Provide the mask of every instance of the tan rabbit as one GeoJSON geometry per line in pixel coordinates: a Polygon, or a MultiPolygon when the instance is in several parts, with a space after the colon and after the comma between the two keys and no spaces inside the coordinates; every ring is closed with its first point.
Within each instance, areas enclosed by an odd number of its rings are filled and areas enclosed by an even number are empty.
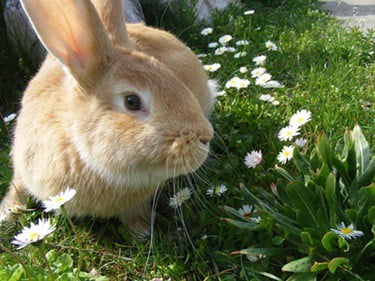
{"type": "Polygon", "coordinates": [[[49,54],[38,73],[30,82],[24,94],[21,110],[16,124],[13,151],[14,178],[0,208],[0,213],[26,194],[30,194],[39,200],[44,200],[63,191],[69,186],[77,191],[76,196],[64,206],[71,216],[118,217],[135,231],[147,231],[143,219],[149,217],[148,201],[157,187],[161,187],[167,179],[194,171],[205,161],[214,131],[204,114],[208,115],[213,105],[207,82],[207,77],[200,63],[189,49],[169,33],[140,25],[125,25],[120,1],[94,1],[97,10],[89,0],[23,0],[23,5],[39,37],[49,54]]]}

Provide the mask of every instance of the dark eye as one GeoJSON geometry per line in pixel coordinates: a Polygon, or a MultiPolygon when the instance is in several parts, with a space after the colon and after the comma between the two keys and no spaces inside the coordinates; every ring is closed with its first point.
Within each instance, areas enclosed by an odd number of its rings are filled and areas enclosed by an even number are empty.
{"type": "Polygon", "coordinates": [[[125,96],[125,104],[126,108],[132,111],[136,111],[141,109],[141,101],[139,97],[136,95],[133,94],[125,96]]]}

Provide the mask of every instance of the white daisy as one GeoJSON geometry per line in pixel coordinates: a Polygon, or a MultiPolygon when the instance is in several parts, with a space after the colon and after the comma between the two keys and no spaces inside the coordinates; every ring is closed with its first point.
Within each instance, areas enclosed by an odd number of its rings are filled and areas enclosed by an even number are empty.
{"type": "Polygon", "coordinates": [[[311,120],[311,112],[307,110],[300,110],[291,117],[290,121],[290,125],[293,126],[299,127],[305,124],[311,120]]]}
{"type": "Polygon", "coordinates": [[[252,77],[255,78],[260,76],[266,73],[266,69],[262,67],[258,67],[258,68],[253,69],[251,73],[252,77]]]}
{"type": "Polygon", "coordinates": [[[224,185],[218,185],[220,186],[215,186],[210,188],[206,191],[206,195],[210,197],[213,197],[211,196],[216,195],[220,197],[223,194],[227,191],[227,187],[224,185]]]}
{"type": "Polygon", "coordinates": [[[199,58],[207,57],[207,54],[201,53],[203,54],[197,54],[196,57],[199,58]]]}
{"type": "Polygon", "coordinates": [[[248,153],[246,154],[244,164],[249,168],[255,168],[262,160],[262,152],[260,151],[255,151],[255,150],[248,153]]]}
{"type": "Polygon", "coordinates": [[[239,52],[234,55],[234,58],[238,58],[243,57],[247,55],[247,52],[243,51],[244,52],[239,52]]]}
{"type": "Polygon", "coordinates": [[[262,254],[248,254],[250,255],[246,255],[247,259],[251,262],[257,262],[261,260],[262,259],[266,258],[266,255],[262,254]]]}
{"type": "Polygon", "coordinates": [[[252,213],[253,213],[257,211],[256,208],[255,208],[251,205],[243,205],[242,208],[238,209],[239,214],[244,217],[248,218],[251,217],[252,213]]]}
{"type": "Polygon", "coordinates": [[[270,102],[272,102],[276,99],[269,94],[264,94],[260,96],[259,99],[263,101],[270,102]]]}
{"type": "Polygon", "coordinates": [[[234,38],[230,35],[224,35],[220,37],[218,41],[219,41],[220,44],[225,45],[234,38]]]}
{"type": "Polygon", "coordinates": [[[214,72],[218,70],[221,66],[221,64],[217,63],[213,63],[215,64],[208,65],[204,65],[205,70],[206,70],[210,72],[214,72]]]}
{"type": "Polygon", "coordinates": [[[253,10],[248,10],[244,12],[244,15],[251,15],[255,13],[255,11],[253,10]]]}
{"type": "Polygon", "coordinates": [[[192,192],[193,191],[189,188],[187,187],[179,191],[170,198],[170,202],[169,205],[175,209],[182,206],[183,203],[189,199],[190,199],[192,192]]]}
{"type": "Polygon", "coordinates": [[[266,56],[264,55],[260,55],[262,56],[257,56],[253,58],[253,63],[254,61],[256,65],[262,66],[264,65],[266,60],[266,56]]]}
{"type": "Polygon", "coordinates": [[[207,27],[208,28],[204,28],[201,32],[201,35],[206,36],[212,33],[213,32],[213,28],[207,27]]]}
{"type": "Polygon", "coordinates": [[[233,47],[227,47],[227,51],[232,53],[236,51],[237,49],[233,47]]]}
{"type": "Polygon", "coordinates": [[[50,221],[47,219],[39,219],[37,224],[31,223],[30,227],[24,227],[22,231],[22,232],[15,236],[11,243],[19,246],[17,249],[20,249],[28,245],[42,240],[56,229],[56,225],[51,225],[50,221]]]}
{"type": "Polygon", "coordinates": [[[277,81],[275,80],[271,80],[269,81],[262,87],[267,88],[280,88],[284,87],[277,81]]]}
{"type": "Polygon", "coordinates": [[[296,139],[295,143],[298,147],[302,147],[305,146],[306,142],[307,144],[307,140],[303,138],[300,138],[296,139]]]}
{"type": "Polygon", "coordinates": [[[278,48],[276,44],[270,41],[267,41],[265,44],[268,50],[272,50],[274,51],[278,50],[278,48]]]}
{"type": "Polygon", "coordinates": [[[272,105],[275,105],[276,106],[280,104],[280,102],[276,100],[274,100],[273,102],[272,100],[272,105]]]}
{"type": "Polygon", "coordinates": [[[265,73],[261,75],[256,78],[255,84],[259,86],[264,86],[272,77],[272,75],[268,73],[265,73]]]}
{"type": "Polygon", "coordinates": [[[293,137],[299,135],[299,127],[292,126],[288,126],[284,128],[283,128],[279,131],[278,138],[283,141],[289,141],[293,139],[293,137]]]}
{"type": "Polygon", "coordinates": [[[334,232],[341,237],[342,237],[349,240],[353,238],[354,239],[362,236],[365,234],[361,231],[357,230],[354,229],[354,225],[352,224],[348,225],[350,226],[345,226],[344,222],[342,222],[336,226],[338,228],[336,229],[331,228],[330,230],[334,232]]]}
{"type": "Polygon", "coordinates": [[[279,162],[285,164],[288,160],[292,159],[293,155],[294,146],[292,145],[290,146],[284,146],[282,150],[279,154],[277,158],[279,162]]]}
{"type": "Polygon", "coordinates": [[[42,202],[45,209],[44,211],[47,212],[49,212],[53,210],[57,210],[63,205],[70,200],[75,196],[76,192],[75,190],[68,187],[66,190],[55,196],[49,196],[49,200],[46,200],[42,202]]]}
{"type": "Polygon", "coordinates": [[[218,47],[219,44],[216,42],[210,42],[208,45],[209,48],[214,48],[218,47]]]}
{"type": "Polygon", "coordinates": [[[259,217],[252,217],[250,220],[256,223],[259,223],[261,221],[261,217],[257,216],[259,217]]]}
{"type": "Polygon", "coordinates": [[[248,45],[251,43],[247,40],[240,40],[236,42],[237,47],[238,46],[243,46],[248,45]]]}
{"type": "Polygon", "coordinates": [[[242,79],[238,77],[234,77],[228,81],[225,86],[227,88],[236,88],[238,89],[243,88],[247,88],[250,83],[250,81],[246,79],[242,79]]]}
{"type": "Polygon", "coordinates": [[[220,47],[216,49],[214,53],[216,55],[221,55],[225,53],[227,51],[228,51],[227,47],[220,47]]]}
{"type": "Polygon", "coordinates": [[[15,119],[16,118],[16,114],[14,113],[13,113],[9,115],[5,117],[4,116],[4,121],[5,123],[9,123],[15,119]]]}
{"type": "Polygon", "coordinates": [[[248,71],[247,67],[240,67],[239,71],[242,73],[247,73],[248,71]]]}

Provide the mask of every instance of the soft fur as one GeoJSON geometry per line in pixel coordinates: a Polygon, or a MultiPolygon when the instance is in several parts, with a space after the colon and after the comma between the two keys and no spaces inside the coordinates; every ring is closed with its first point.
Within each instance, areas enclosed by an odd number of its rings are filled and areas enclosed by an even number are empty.
{"type": "Polygon", "coordinates": [[[156,188],[162,186],[167,179],[194,171],[205,161],[208,151],[208,143],[213,135],[212,127],[206,117],[212,109],[213,99],[207,84],[207,75],[191,50],[169,33],[139,24],[124,24],[121,1],[55,0],[24,0],[23,5],[40,39],[50,53],[39,71],[29,84],[25,92],[15,131],[13,150],[14,177],[9,190],[0,207],[0,211],[7,210],[11,204],[29,194],[40,200],[45,200],[69,187],[76,189],[77,194],[65,207],[71,216],[118,217],[136,231],[147,229],[141,220],[149,216],[147,203],[156,188]],[[136,92],[144,101],[145,109],[130,113],[121,105],[126,92],[136,92]]]}

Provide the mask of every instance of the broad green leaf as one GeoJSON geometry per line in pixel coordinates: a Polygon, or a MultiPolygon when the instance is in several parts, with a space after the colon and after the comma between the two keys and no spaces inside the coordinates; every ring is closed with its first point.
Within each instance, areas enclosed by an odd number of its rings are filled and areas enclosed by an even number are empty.
{"type": "Polygon", "coordinates": [[[22,276],[24,272],[24,270],[22,266],[20,265],[18,265],[13,268],[12,276],[11,274],[10,278],[6,281],[17,281],[21,280],[22,276]]]}
{"type": "Polygon", "coordinates": [[[310,175],[310,172],[311,166],[307,158],[301,154],[298,148],[296,146],[293,151],[293,159],[294,163],[297,168],[303,175],[308,176],[310,175]]]}
{"type": "Polygon", "coordinates": [[[46,253],[46,257],[49,263],[53,263],[56,260],[59,255],[59,253],[55,250],[51,249],[53,250],[51,250],[46,253]]]}
{"type": "Polygon", "coordinates": [[[323,237],[321,241],[323,246],[328,252],[332,252],[336,250],[337,250],[338,242],[338,235],[331,231],[328,231],[323,237]]]}
{"type": "Polygon", "coordinates": [[[347,161],[349,155],[349,151],[350,151],[353,149],[354,145],[353,135],[352,131],[348,128],[347,127],[343,138],[344,140],[344,144],[345,144],[341,155],[341,159],[343,162],[347,161]]]}
{"type": "Polygon", "coordinates": [[[274,169],[277,172],[287,180],[290,181],[294,181],[295,179],[284,169],[276,165],[274,169]]]}
{"type": "Polygon", "coordinates": [[[246,217],[245,219],[242,215],[239,214],[241,213],[237,212],[239,211],[233,208],[228,206],[224,206],[224,210],[228,213],[241,219],[245,221],[246,221],[246,217]]]}
{"type": "Polygon", "coordinates": [[[300,236],[302,243],[310,246],[313,246],[314,244],[310,234],[307,232],[302,232],[301,231],[300,236]]]}
{"type": "Polygon", "coordinates": [[[348,252],[350,249],[350,245],[343,237],[339,237],[338,242],[339,248],[343,250],[344,252],[348,252]]]}
{"type": "Polygon", "coordinates": [[[286,264],[282,267],[282,271],[294,272],[297,273],[306,272],[310,272],[310,269],[314,262],[314,259],[310,256],[308,256],[303,258],[295,260],[294,260],[286,264]]]}
{"type": "Polygon", "coordinates": [[[335,157],[332,160],[334,168],[336,168],[337,172],[344,182],[345,186],[348,187],[351,185],[352,181],[352,180],[349,175],[345,167],[341,161],[335,157]]]}
{"type": "Polygon", "coordinates": [[[335,257],[337,258],[333,258],[328,264],[328,268],[331,273],[335,273],[338,267],[348,267],[349,265],[349,260],[347,258],[341,257],[335,257]]]}
{"type": "Polygon", "coordinates": [[[375,174],[375,160],[372,159],[364,172],[361,177],[360,176],[357,183],[357,187],[359,188],[363,186],[366,186],[374,182],[375,174]]]}
{"type": "Polygon", "coordinates": [[[328,262],[315,262],[311,268],[311,271],[314,272],[318,272],[324,270],[326,270],[328,267],[328,262]]]}
{"type": "Polygon", "coordinates": [[[370,208],[368,211],[368,219],[370,223],[370,224],[374,224],[375,222],[375,205],[371,207],[370,208]]]}
{"type": "Polygon", "coordinates": [[[282,279],[272,274],[265,272],[260,272],[258,273],[264,276],[273,280],[280,281],[282,281],[282,279]]]}
{"type": "Polygon", "coordinates": [[[307,272],[303,273],[295,273],[290,276],[287,280],[288,281],[316,281],[317,274],[313,272],[307,272]]]}
{"type": "Polygon", "coordinates": [[[353,130],[354,145],[356,156],[357,167],[359,176],[362,176],[367,168],[368,165],[371,157],[371,153],[369,147],[369,145],[364,136],[359,126],[357,125],[356,125],[353,130]]]}
{"type": "Polygon", "coordinates": [[[359,190],[358,195],[358,200],[356,209],[358,213],[358,218],[361,218],[367,214],[370,207],[375,206],[375,184],[374,182],[371,186],[363,187],[359,190]]]}
{"type": "Polygon", "coordinates": [[[259,255],[261,254],[267,256],[277,256],[281,255],[282,256],[291,251],[293,251],[296,249],[294,248],[256,248],[250,247],[250,248],[239,250],[241,251],[236,251],[231,254],[235,254],[252,255],[259,255]]]}
{"type": "Polygon", "coordinates": [[[73,260],[70,255],[66,254],[61,254],[56,260],[54,264],[57,266],[58,270],[59,273],[65,272],[65,271],[73,266],[73,260]]]}
{"type": "Polygon", "coordinates": [[[239,228],[251,230],[253,230],[256,224],[252,222],[245,222],[231,219],[227,218],[222,218],[221,220],[233,225],[239,228]]]}
{"type": "Polygon", "coordinates": [[[277,246],[278,246],[282,244],[285,240],[285,238],[281,236],[275,236],[274,238],[273,236],[272,243],[277,246]]]}
{"type": "Polygon", "coordinates": [[[327,200],[329,204],[331,209],[335,209],[336,203],[337,203],[336,190],[336,179],[334,174],[330,173],[326,181],[325,187],[327,200]]]}
{"type": "Polygon", "coordinates": [[[330,171],[329,167],[325,164],[323,164],[321,168],[319,170],[314,178],[314,180],[318,185],[325,186],[327,179],[330,173],[330,171]]]}
{"type": "Polygon", "coordinates": [[[357,218],[357,210],[353,209],[347,209],[346,211],[345,209],[345,213],[350,219],[350,221],[355,222],[357,218]]]}
{"type": "Polygon", "coordinates": [[[316,144],[316,150],[319,157],[328,167],[331,167],[332,165],[332,150],[327,138],[324,134],[323,134],[319,136],[318,141],[316,144]]]}

